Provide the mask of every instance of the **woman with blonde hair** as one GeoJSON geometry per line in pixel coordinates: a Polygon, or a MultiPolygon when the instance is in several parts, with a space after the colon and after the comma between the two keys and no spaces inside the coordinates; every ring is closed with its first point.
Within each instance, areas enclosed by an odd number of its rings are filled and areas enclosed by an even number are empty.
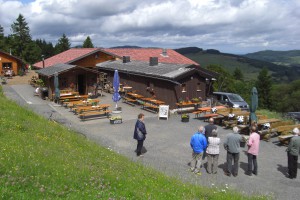
{"type": "Polygon", "coordinates": [[[211,135],[211,137],[208,137],[208,146],[206,151],[207,155],[208,164],[207,167],[207,171],[209,174],[214,173],[212,174],[217,174],[217,168],[218,164],[219,152],[220,138],[217,137],[217,130],[215,129],[213,129],[211,135]]]}

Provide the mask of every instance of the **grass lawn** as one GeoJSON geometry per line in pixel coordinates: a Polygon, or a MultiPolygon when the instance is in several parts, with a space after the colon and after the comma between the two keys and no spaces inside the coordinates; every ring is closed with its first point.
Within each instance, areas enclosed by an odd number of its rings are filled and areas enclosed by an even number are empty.
{"type": "Polygon", "coordinates": [[[65,127],[53,122],[47,120],[5,98],[0,87],[0,199],[47,199],[182,199],[186,200],[193,199],[265,199],[265,197],[258,196],[254,197],[247,197],[234,191],[231,191],[225,188],[206,188],[189,184],[176,179],[168,177],[161,173],[133,162],[126,158],[85,138],[81,135],[71,131],[65,127]]]}

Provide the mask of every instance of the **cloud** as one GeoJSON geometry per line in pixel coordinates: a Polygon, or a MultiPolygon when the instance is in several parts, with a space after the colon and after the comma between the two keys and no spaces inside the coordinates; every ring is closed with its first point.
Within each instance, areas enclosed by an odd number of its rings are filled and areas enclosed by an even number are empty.
{"type": "Polygon", "coordinates": [[[37,0],[25,3],[21,1],[0,0],[0,24],[4,27],[6,35],[10,33],[10,26],[16,19],[19,13],[23,14],[30,28],[33,38],[42,38],[55,44],[64,32],[74,46],[81,44],[86,37],[90,36],[95,46],[102,46],[106,47],[124,45],[154,46],[172,48],[182,47],[191,45],[203,48],[212,48],[234,52],[245,52],[253,50],[262,50],[266,48],[283,50],[299,48],[300,22],[300,2],[296,0],[285,1],[281,0],[182,0],[165,1],[157,0],[116,0],[112,1],[102,0],[37,0]],[[12,9],[16,12],[5,12],[12,9]]]}

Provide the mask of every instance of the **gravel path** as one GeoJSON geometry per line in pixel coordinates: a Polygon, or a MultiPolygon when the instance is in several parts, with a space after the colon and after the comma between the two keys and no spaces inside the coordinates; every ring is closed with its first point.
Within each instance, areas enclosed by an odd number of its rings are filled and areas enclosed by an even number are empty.
{"type": "MultiPolygon", "coordinates": [[[[20,104],[47,118],[53,113],[53,117],[59,122],[84,135],[90,140],[94,141],[123,155],[135,162],[139,162],[163,172],[168,175],[177,177],[181,180],[210,187],[226,188],[226,187],[235,189],[243,193],[250,194],[269,195],[275,199],[298,199],[300,192],[300,183],[299,178],[291,180],[286,177],[287,164],[286,147],[276,145],[277,139],[275,138],[268,142],[261,141],[260,154],[258,157],[258,176],[248,176],[244,174],[246,170],[247,166],[246,148],[241,152],[239,174],[237,177],[228,177],[223,174],[223,168],[226,158],[226,153],[221,144],[221,151],[219,159],[218,175],[213,175],[207,174],[204,168],[201,176],[195,175],[189,172],[187,164],[191,158],[191,150],[189,144],[190,137],[196,130],[199,125],[206,125],[207,123],[197,119],[190,119],[190,123],[184,123],[180,122],[180,116],[176,115],[171,115],[169,120],[158,120],[157,115],[146,111],[142,111],[138,106],[133,107],[123,103],[119,103],[122,109],[123,124],[111,125],[107,118],[92,120],[83,122],[69,110],[58,105],[52,102],[46,101],[32,95],[34,90],[30,85],[7,85],[3,87],[6,96],[20,104]],[[137,158],[134,152],[136,145],[136,141],[132,139],[133,130],[137,115],[141,112],[145,113],[145,121],[148,134],[145,144],[146,152],[145,156],[141,158],[137,158]]],[[[231,130],[226,130],[219,126],[219,136],[223,142],[226,135],[231,130]]],[[[101,103],[112,103],[110,93],[103,97],[100,97],[101,103]]]]}

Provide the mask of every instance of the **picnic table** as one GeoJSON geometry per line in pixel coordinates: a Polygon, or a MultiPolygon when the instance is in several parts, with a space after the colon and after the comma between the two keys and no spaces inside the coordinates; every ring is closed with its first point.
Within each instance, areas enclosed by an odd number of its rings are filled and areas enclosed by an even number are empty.
{"type": "Polygon", "coordinates": [[[93,117],[104,116],[109,117],[109,115],[112,111],[107,109],[112,105],[108,104],[100,104],[102,105],[94,106],[86,106],[77,108],[77,112],[79,116],[82,120],[85,120],[88,116],[89,118],[93,117]]]}
{"type": "Polygon", "coordinates": [[[78,114],[79,112],[79,114],[83,112],[93,111],[95,110],[99,111],[102,110],[106,110],[112,105],[108,104],[101,104],[99,105],[93,106],[89,105],[83,106],[79,106],[75,109],[77,110],[73,110],[78,114]]]}
{"type": "Polygon", "coordinates": [[[92,104],[96,104],[96,105],[101,101],[98,99],[92,99],[88,100],[85,100],[73,101],[68,104],[67,107],[73,110],[77,108],[76,107],[83,105],[84,106],[91,106],[92,104]]]}
{"type": "MultiPolygon", "coordinates": [[[[212,107],[202,107],[200,108],[199,108],[195,111],[192,113],[195,114],[195,118],[198,118],[200,114],[204,113],[206,115],[202,116],[205,118],[216,117],[220,114],[216,113],[211,113],[212,110],[212,107]],[[206,113],[209,112],[208,114],[206,113]]],[[[217,110],[222,109],[227,107],[221,106],[216,106],[214,107],[213,108],[216,108],[217,110]]]]}
{"type": "Polygon", "coordinates": [[[163,101],[152,98],[141,98],[141,100],[146,101],[153,104],[160,105],[165,104],[165,102],[163,101]]]}
{"type": "Polygon", "coordinates": [[[82,100],[86,100],[88,97],[88,95],[73,95],[69,96],[66,96],[60,97],[59,101],[62,105],[62,103],[67,101],[68,102],[82,100]]]}
{"type": "Polygon", "coordinates": [[[145,96],[143,96],[139,94],[129,92],[129,93],[126,94],[136,99],[140,99],[144,97],[145,96]]]}

